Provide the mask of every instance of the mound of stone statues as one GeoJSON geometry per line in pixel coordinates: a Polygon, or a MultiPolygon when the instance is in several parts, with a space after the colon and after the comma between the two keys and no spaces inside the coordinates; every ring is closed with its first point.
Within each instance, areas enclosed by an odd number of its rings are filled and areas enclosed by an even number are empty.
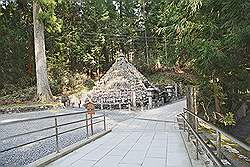
{"type": "Polygon", "coordinates": [[[124,56],[120,56],[112,66],[100,80],[96,85],[91,92],[92,100],[97,104],[105,104],[114,105],[118,104],[122,105],[126,107],[129,104],[136,105],[140,104],[140,105],[144,104],[147,99],[147,90],[149,87],[153,87],[151,83],[130,63],[128,61],[124,56]]]}

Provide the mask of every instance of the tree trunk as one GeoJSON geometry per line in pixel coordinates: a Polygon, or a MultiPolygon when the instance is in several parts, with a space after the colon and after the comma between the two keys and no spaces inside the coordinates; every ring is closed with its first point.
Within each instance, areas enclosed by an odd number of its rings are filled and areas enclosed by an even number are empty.
{"type": "Polygon", "coordinates": [[[38,19],[39,12],[41,12],[41,8],[38,2],[34,1],[33,4],[33,14],[34,34],[34,40],[35,54],[36,68],[37,88],[37,100],[43,102],[49,102],[53,100],[53,98],[49,84],[48,80],[47,69],[45,51],[45,46],[44,29],[44,25],[38,19]]]}
{"type": "Polygon", "coordinates": [[[192,113],[193,111],[193,89],[191,85],[188,85],[187,88],[187,92],[186,90],[187,94],[186,96],[187,100],[187,109],[191,111],[192,113]]]}
{"type": "Polygon", "coordinates": [[[146,5],[144,0],[143,2],[143,11],[144,25],[145,31],[144,29],[145,44],[146,59],[146,64],[149,65],[149,57],[148,42],[147,36],[146,21],[146,16],[147,18],[146,13],[146,5]]]}
{"type": "Polygon", "coordinates": [[[197,116],[198,113],[197,104],[197,86],[194,86],[193,89],[193,106],[194,112],[197,116]]]}

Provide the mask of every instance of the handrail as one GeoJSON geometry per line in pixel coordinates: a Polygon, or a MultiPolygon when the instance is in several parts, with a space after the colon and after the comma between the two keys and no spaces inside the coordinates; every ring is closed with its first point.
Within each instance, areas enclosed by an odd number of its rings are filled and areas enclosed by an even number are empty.
{"type": "Polygon", "coordinates": [[[80,112],[76,112],[63,114],[59,114],[48,116],[32,118],[18,120],[14,120],[9,122],[0,123],[0,126],[5,125],[5,126],[8,125],[17,123],[34,121],[47,119],[54,118],[55,124],[55,125],[40,129],[27,132],[23,133],[17,134],[0,139],[0,141],[3,141],[22,136],[24,136],[47,130],[54,129],[56,130],[56,133],[49,136],[44,137],[31,141],[21,144],[20,144],[16,146],[10,147],[4,150],[0,150],[0,154],[1,153],[14,149],[30,144],[40,141],[45,140],[49,138],[56,137],[56,148],[58,153],[59,151],[58,140],[58,136],[78,129],[86,127],[87,138],[89,136],[88,131],[88,126],[90,126],[91,130],[91,134],[93,135],[93,125],[102,122],[104,122],[104,130],[106,130],[106,122],[105,113],[103,114],[92,117],[92,114],[88,119],[88,115],[86,111],[82,111],[80,112]],[[77,115],[79,114],[85,114],[85,118],[84,118],[80,120],[73,121],[60,124],[58,124],[57,119],[59,117],[66,116],[77,115]],[[77,123],[81,123],[79,122],[86,122],[85,125],[80,126],[75,128],[70,129],[59,133],[58,130],[59,127],[63,127],[69,125],[77,123]],[[103,119],[102,120],[92,121],[94,119],[100,118],[103,117],[103,119]],[[90,125],[88,122],[88,120],[90,120],[90,125]]]}
{"type": "Polygon", "coordinates": [[[18,134],[10,136],[0,139],[0,141],[4,141],[9,139],[23,136],[28,135],[30,134],[39,132],[48,130],[53,129],[57,126],[50,126],[42,129],[26,132],[21,134],[18,134]]]}
{"type": "Polygon", "coordinates": [[[222,128],[219,128],[212,124],[208,122],[202,118],[195,114],[189,110],[185,108],[184,107],[185,112],[187,112],[193,116],[197,118],[211,127],[215,130],[219,132],[234,142],[243,148],[248,151],[250,151],[250,146],[239,140],[234,137],[221,129],[222,128]]]}
{"type": "MultiPolygon", "coordinates": [[[[83,119],[75,121],[69,122],[62,124],[60,124],[56,126],[51,126],[41,129],[27,132],[20,134],[15,135],[6,137],[1,139],[0,140],[1,141],[7,140],[12,138],[19,137],[30,134],[39,132],[48,130],[53,129],[57,127],[61,127],[77,123],[83,122],[92,119],[90,118],[86,119],[83,119]]],[[[92,117],[95,118],[97,118],[105,116],[103,115],[99,115],[101,116],[92,117]]]]}
{"type": "Polygon", "coordinates": [[[203,140],[198,134],[196,131],[195,133],[195,131],[185,117],[181,114],[179,115],[181,115],[183,119],[186,123],[190,129],[191,131],[201,144],[205,149],[212,159],[219,167],[223,167],[224,166],[223,164],[219,159],[213,152],[206,144],[203,140]]]}

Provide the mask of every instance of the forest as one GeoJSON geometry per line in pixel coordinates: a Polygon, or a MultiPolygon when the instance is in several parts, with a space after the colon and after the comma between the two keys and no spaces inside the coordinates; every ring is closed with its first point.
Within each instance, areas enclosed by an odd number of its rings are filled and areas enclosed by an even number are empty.
{"type": "Polygon", "coordinates": [[[109,68],[117,57],[120,50],[125,54],[127,59],[132,63],[150,80],[156,84],[167,84],[169,79],[175,82],[181,82],[185,85],[194,87],[197,92],[197,98],[198,110],[213,120],[215,111],[224,118],[224,123],[230,125],[234,123],[235,112],[239,109],[241,105],[249,99],[250,77],[250,1],[240,0],[104,0],[0,0],[0,7],[0,105],[29,101],[50,101],[53,96],[58,96],[68,92],[73,93],[85,88],[90,89],[94,84],[109,68]],[[44,54],[47,64],[44,68],[48,75],[47,79],[49,84],[48,92],[52,95],[41,99],[37,93],[36,61],[35,49],[37,41],[34,37],[34,24],[41,26],[36,29],[40,34],[44,34],[43,43],[45,43],[45,50],[44,54]]]}

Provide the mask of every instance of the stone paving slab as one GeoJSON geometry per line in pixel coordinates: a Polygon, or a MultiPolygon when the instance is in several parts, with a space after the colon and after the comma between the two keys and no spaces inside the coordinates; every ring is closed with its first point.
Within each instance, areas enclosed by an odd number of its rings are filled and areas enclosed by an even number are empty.
{"type": "Polygon", "coordinates": [[[112,132],[103,137],[56,161],[47,166],[54,167],[60,166],[69,167],[127,167],[189,167],[193,166],[176,123],[174,123],[176,114],[185,106],[185,102],[180,102],[156,109],[143,112],[139,117],[122,122],[113,128],[112,132]],[[166,120],[164,121],[154,121],[151,119],[166,120]],[[144,118],[142,119],[136,119],[138,118],[144,118]]]}

